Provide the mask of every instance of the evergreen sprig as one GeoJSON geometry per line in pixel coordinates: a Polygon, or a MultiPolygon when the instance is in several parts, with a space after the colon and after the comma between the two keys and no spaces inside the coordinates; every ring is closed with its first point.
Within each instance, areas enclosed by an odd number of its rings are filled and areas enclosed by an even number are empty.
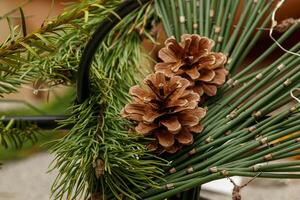
{"type": "MultiPolygon", "coordinates": [[[[59,84],[70,85],[75,83],[75,76],[79,60],[85,44],[89,36],[89,30],[94,29],[96,25],[102,17],[96,18],[90,17],[90,20],[86,21],[90,15],[92,16],[100,10],[104,12],[102,18],[110,11],[100,6],[104,1],[83,1],[67,8],[65,12],[58,16],[56,20],[46,20],[40,29],[25,36],[23,34],[22,27],[13,25],[8,15],[7,17],[10,33],[9,37],[0,45],[0,95],[17,92],[22,84],[31,84],[35,82],[43,82],[50,88],[59,84]],[[82,28],[84,25],[86,29],[82,28]]],[[[13,135],[5,134],[6,130],[2,127],[0,133],[9,137],[13,135]]],[[[14,128],[14,132],[20,133],[23,130],[14,128]]],[[[26,124],[29,126],[35,127],[35,125],[26,124]]],[[[19,141],[23,141],[20,136],[19,141]]],[[[36,133],[32,131],[33,136],[36,133]]],[[[112,6],[108,4],[108,8],[112,6]]],[[[2,115],[6,115],[4,112],[2,115]]],[[[18,135],[17,133],[14,137],[18,135]]]]}
{"type": "Polygon", "coordinates": [[[40,29],[23,37],[22,32],[22,27],[15,27],[10,23],[10,29],[11,33],[8,39],[3,42],[0,47],[0,64],[1,82],[7,85],[0,93],[7,93],[14,92],[21,84],[31,82],[40,79],[52,86],[59,84],[63,84],[74,83],[75,80],[70,80],[72,73],[76,71],[77,64],[84,46],[91,30],[94,30],[96,25],[110,12],[110,8],[119,1],[114,1],[107,5],[107,9],[102,8],[102,4],[106,1],[99,0],[95,1],[83,1],[67,8],[64,13],[60,15],[54,20],[48,20],[43,23],[40,29]],[[96,17],[96,13],[100,13],[99,16],[96,17]]]}
{"type": "Polygon", "coordinates": [[[53,149],[57,156],[53,164],[54,169],[58,168],[60,172],[53,186],[54,199],[68,198],[73,199],[87,198],[91,195],[97,194],[103,197],[113,196],[120,200],[125,196],[132,199],[138,198],[136,191],[144,191],[148,188],[154,188],[158,185],[154,180],[160,179],[163,175],[162,166],[166,166],[166,162],[150,154],[144,145],[139,142],[139,138],[128,135],[128,129],[132,125],[120,118],[119,113],[124,106],[129,100],[128,91],[131,86],[139,82],[139,77],[143,77],[148,65],[144,62],[145,68],[141,70],[140,65],[143,58],[140,48],[141,37],[136,29],[144,30],[145,23],[154,13],[151,4],[147,4],[137,11],[131,14],[122,21],[109,35],[99,49],[91,68],[91,85],[92,96],[82,104],[74,107],[71,117],[67,120],[62,122],[62,126],[73,126],[68,135],[64,138],[57,142],[53,149]],[[103,169],[104,173],[101,177],[96,177],[95,166],[100,159],[103,163],[103,169]],[[73,159],[65,159],[69,157],[73,159]]]}
{"type": "Polygon", "coordinates": [[[0,137],[0,145],[6,148],[21,148],[23,144],[29,141],[33,143],[37,141],[37,135],[41,134],[37,126],[33,125],[28,125],[27,123],[21,122],[17,122],[13,120],[12,120],[7,124],[3,124],[5,123],[0,122],[0,128],[1,132],[0,137]]]}

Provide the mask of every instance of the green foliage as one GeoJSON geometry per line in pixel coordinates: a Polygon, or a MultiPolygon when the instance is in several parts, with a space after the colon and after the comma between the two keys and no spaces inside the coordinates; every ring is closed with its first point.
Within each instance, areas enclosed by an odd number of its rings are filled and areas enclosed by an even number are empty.
{"type": "Polygon", "coordinates": [[[99,0],[92,3],[87,1],[82,1],[81,3],[71,6],[54,21],[46,20],[40,30],[29,34],[23,37],[22,28],[14,26],[9,22],[11,33],[8,39],[1,44],[0,49],[0,69],[2,86],[8,85],[4,89],[0,90],[1,93],[8,93],[15,92],[18,86],[23,83],[38,80],[42,80],[49,85],[49,87],[59,84],[71,84],[76,80],[72,80],[73,74],[77,69],[77,65],[81,55],[82,49],[90,35],[90,31],[94,29],[101,19],[109,13],[109,10],[105,10],[101,5],[104,1],[99,0]],[[99,10],[101,13],[98,17],[99,10]]]}
{"type": "Polygon", "coordinates": [[[114,196],[119,199],[125,196],[134,199],[138,198],[134,189],[142,191],[149,187],[153,188],[158,184],[153,181],[163,175],[161,168],[166,163],[147,152],[146,147],[139,142],[137,138],[128,135],[128,128],[132,126],[127,122],[120,118],[119,113],[129,99],[127,92],[131,86],[138,83],[139,79],[147,68],[146,62],[144,69],[140,69],[140,65],[143,58],[140,47],[140,36],[134,29],[145,26],[145,19],[154,13],[151,9],[151,4],[147,4],[137,11],[131,14],[122,21],[109,35],[100,47],[92,65],[91,74],[92,95],[87,101],[80,105],[74,106],[72,116],[67,120],[62,122],[62,126],[72,125],[73,126],[68,135],[57,143],[52,150],[58,155],[53,164],[53,169],[58,168],[60,172],[53,186],[54,199],[68,198],[73,199],[87,198],[90,195],[96,193],[105,196],[114,196]],[[95,164],[100,158],[104,163],[104,175],[97,178],[95,170],[95,164]],[[142,15],[147,12],[146,16],[142,15]]]}
{"type": "MultiPolygon", "coordinates": [[[[245,63],[245,59],[251,51],[254,51],[260,36],[270,23],[272,12],[272,3],[268,1],[246,1],[242,2],[232,0],[226,1],[174,1],[170,0],[162,1],[156,1],[157,9],[161,16],[168,36],[174,35],[178,40],[183,33],[193,33],[212,38],[217,42],[213,51],[219,51],[228,55],[228,61],[226,67],[230,72],[230,77],[227,83],[219,89],[217,96],[208,100],[205,104],[208,108],[208,114],[202,122],[205,128],[204,132],[198,136],[194,144],[172,157],[172,171],[177,171],[164,177],[167,181],[167,185],[172,187],[147,191],[147,193],[142,195],[145,200],[158,200],[167,198],[177,194],[196,187],[213,180],[231,176],[244,176],[270,178],[300,178],[299,169],[295,166],[299,166],[299,161],[282,160],[280,164],[274,164],[275,161],[300,154],[299,136],[299,104],[295,104],[290,94],[292,89],[300,86],[299,78],[300,74],[299,68],[300,57],[285,52],[279,57],[272,60],[271,64],[264,64],[266,59],[278,48],[275,43],[265,49],[265,51],[249,64],[245,63]],[[233,19],[238,17],[239,20],[233,29],[233,19]],[[242,7],[241,14],[237,13],[237,6],[242,7]]],[[[279,43],[283,43],[299,26],[299,22],[297,22],[278,38],[279,43]]],[[[291,52],[299,52],[300,42],[291,47],[291,52]]]]}
{"type": "MultiPolygon", "coordinates": [[[[64,136],[64,132],[57,132],[51,131],[39,130],[38,134],[34,134],[35,136],[34,140],[22,139],[22,146],[17,148],[13,147],[6,148],[2,146],[1,148],[0,146],[0,162],[6,164],[6,162],[16,161],[15,160],[27,158],[35,154],[43,151],[47,151],[49,148],[48,142],[51,141],[56,140],[63,137],[64,136]]],[[[30,135],[32,135],[32,132],[30,132],[30,135]]]]}
{"type": "MultiPolygon", "coordinates": [[[[205,104],[208,108],[208,114],[202,122],[205,128],[204,132],[197,136],[195,143],[169,159],[169,166],[165,166],[166,162],[150,154],[142,144],[141,139],[127,135],[132,124],[119,118],[119,113],[129,99],[128,89],[140,81],[148,69],[140,49],[141,36],[136,29],[145,30],[144,35],[150,35],[144,28],[149,19],[156,16],[152,3],[145,5],[125,18],[109,35],[99,49],[91,67],[91,86],[92,96],[82,104],[70,107],[71,117],[61,122],[62,126],[72,126],[70,132],[63,138],[54,142],[53,152],[57,155],[51,167],[59,170],[59,174],[53,186],[53,199],[77,199],[86,198],[96,193],[111,199],[126,197],[136,199],[161,200],[179,193],[186,195],[185,191],[214,180],[235,175],[242,176],[273,178],[299,178],[299,162],[286,160],[279,164],[274,161],[300,154],[299,135],[300,125],[299,105],[294,105],[290,92],[293,88],[300,87],[299,79],[300,75],[300,58],[294,55],[284,53],[267,65],[263,62],[278,48],[274,43],[248,65],[244,60],[254,48],[263,32],[271,20],[272,6],[271,2],[265,0],[255,1],[239,1],[233,0],[223,1],[193,0],[189,1],[157,0],[155,6],[162,19],[166,31],[169,36],[174,35],[178,40],[183,33],[195,33],[214,39],[216,43],[214,50],[228,54],[227,68],[231,74],[227,83],[220,88],[217,96],[208,100],[205,104]],[[104,175],[97,177],[97,160],[103,160],[104,175]],[[239,5],[241,6],[241,16],[236,12],[239,5]],[[239,20],[235,26],[232,21],[238,16],[239,20]],[[169,168],[176,173],[166,173],[169,168]]],[[[19,28],[11,27],[11,36],[0,47],[0,94],[15,92],[21,84],[39,80],[46,82],[50,87],[59,84],[74,85],[78,63],[84,47],[91,34],[102,20],[120,4],[118,0],[105,1],[89,0],[75,4],[69,8],[55,20],[45,22],[43,27],[36,32],[23,37],[19,28]]],[[[1,133],[7,138],[15,134],[24,134],[24,141],[28,135],[18,129],[11,129],[10,125],[0,127],[1,133]]],[[[300,26],[298,21],[277,39],[281,44],[300,26]]],[[[290,49],[295,52],[300,52],[300,42],[290,49]]],[[[9,143],[19,145],[20,141],[14,142],[11,138],[9,143]]]]}
{"type": "MultiPolygon", "coordinates": [[[[132,190],[133,186],[143,191],[146,187],[157,185],[152,179],[162,176],[161,167],[165,162],[149,154],[143,145],[138,142],[136,138],[129,136],[127,132],[130,125],[120,119],[119,112],[128,100],[127,94],[129,87],[138,82],[138,77],[142,77],[147,68],[140,69],[140,63],[142,59],[140,47],[140,36],[135,29],[145,27],[147,21],[147,17],[154,14],[154,11],[149,3],[141,9],[124,19],[113,32],[109,35],[97,54],[91,70],[91,78],[93,95],[85,103],[70,108],[72,114],[70,118],[62,122],[62,126],[73,126],[68,135],[60,140],[54,142],[53,152],[58,155],[52,165],[53,168],[58,168],[60,172],[53,186],[53,199],[69,198],[74,199],[86,198],[93,193],[113,194],[120,197],[124,195],[132,198],[137,197],[132,190]],[[103,177],[96,179],[94,165],[98,158],[105,161],[105,173],[103,177]]],[[[6,62],[1,67],[10,69],[6,71],[1,70],[1,77],[5,83],[15,77],[18,82],[12,84],[15,90],[9,89],[7,93],[16,91],[20,84],[37,80],[45,82],[51,87],[57,84],[73,84],[76,71],[83,49],[90,35],[104,18],[121,2],[119,1],[84,1],[69,8],[54,21],[47,21],[41,29],[36,32],[23,37],[19,35],[13,36],[1,46],[0,53],[2,61],[13,55],[15,62],[6,62]],[[26,71],[26,75],[20,75],[26,71]]],[[[17,129],[19,133],[23,129],[17,129]]]]}
{"type": "Polygon", "coordinates": [[[130,125],[125,123],[119,118],[118,113],[109,113],[110,109],[108,108],[104,115],[100,113],[99,103],[101,99],[100,95],[95,97],[79,106],[75,106],[72,116],[61,124],[66,125],[73,124],[73,127],[67,136],[54,145],[53,151],[58,154],[52,166],[59,169],[60,173],[53,186],[54,195],[54,199],[59,199],[65,197],[73,199],[80,199],[82,196],[86,198],[90,195],[90,190],[105,195],[113,194],[119,198],[123,195],[133,198],[137,195],[132,191],[133,187],[143,190],[150,186],[152,187],[156,185],[152,180],[155,176],[157,178],[163,174],[158,166],[158,159],[150,155],[142,144],[137,143],[137,138],[129,137],[126,128],[130,125]],[[95,175],[95,162],[99,159],[103,160],[105,165],[103,166],[105,171],[104,175],[97,179],[95,175]]]}
{"type": "Polygon", "coordinates": [[[0,145],[6,148],[21,148],[24,142],[30,141],[35,142],[36,140],[36,135],[39,134],[38,129],[36,126],[32,125],[28,126],[28,124],[24,123],[17,122],[13,120],[12,120],[6,125],[4,125],[1,121],[0,126],[1,133],[0,136],[0,145]]]}
{"type": "MultiPolygon", "coordinates": [[[[45,134],[53,135],[53,137],[49,136],[48,139],[57,137],[61,131],[47,131],[41,130],[34,124],[27,122],[18,121],[14,120],[10,120],[8,123],[0,122],[0,145],[6,150],[1,150],[0,157],[6,151],[18,151],[23,148],[23,144],[25,144],[27,148],[34,145],[37,142],[44,138],[46,138],[45,134]]],[[[67,110],[69,106],[73,104],[74,95],[74,91],[69,90],[63,96],[63,98],[53,92],[52,93],[56,99],[50,102],[43,104],[39,105],[39,108],[25,101],[19,100],[0,100],[0,104],[3,103],[16,103],[25,105],[14,109],[13,108],[6,110],[0,112],[2,117],[9,116],[25,116],[29,115],[33,116],[46,115],[61,115],[68,114],[67,110]]],[[[1,157],[7,157],[6,155],[1,157]]]]}

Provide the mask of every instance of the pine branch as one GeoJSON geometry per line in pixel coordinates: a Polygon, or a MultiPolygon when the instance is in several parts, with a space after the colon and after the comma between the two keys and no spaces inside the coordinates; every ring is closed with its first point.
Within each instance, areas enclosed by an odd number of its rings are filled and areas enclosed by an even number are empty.
{"type": "Polygon", "coordinates": [[[30,141],[34,144],[37,140],[37,135],[41,134],[39,131],[38,127],[29,124],[17,122],[13,120],[12,120],[7,124],[6,125],[1,122],[0,124],[0,128],[1,132],[0,135],[0,145],[4,147],[5,148],[16,148],[18,149],[22,147],[22,145],[28,141],[30,141]]]}
{"type": "Polygon", "coordinates": [[[83,2],[69,8],[55,20],[51,21],[46,21],[39,30],[22,37],[21,30],[16,27],[11,27],[11,33],[10,38],[1,45],[0,52],[0,65],[1,81],[7,85],[1,93],[7,93],[14,92],[23,83],[39,79],[43,80],[50,85],[65,84],[73,83],[72,76],[74,70],[75,72],[80,58],[81,52],[85,44],[86,40],[89,36],[90,30],[94,28],[94,24],[111,11],[105,10],[102,15],[96,18],[94,14],[104,9],[100,6],[103,1],[94,1],[92,2],[83,2]],[[86,24],[84,20],[90,15],[90,19],[86,24]],[[85,36],[80,38],[79,35],[85,36]],[[16,80],[15,82],[9,80],[16,80]]]}
{"type": "Polygon", "coordinates": [[[87,101],[80,105],[74,106],[72,114],[70,118],[62,122],[62,126],[67,126],[71,124],[73,127],[67,136],[61,140],[54,146],[53,150],[57,155],[52,167],[59,169],[60,173],[53,186],[54,199],[58,199],[68,197],[74,199],[86,198],[92,195],[113,197],[120,199],[124,196],[133,199],[137,199],[138,197],[135,190],[140,191],[144,191],[149,187],[156,187],[157,183],[153,181],[162,176],[162,166],[166,164],[161,160],[150,154],[143,144],[138,141],[138,138],[129,136],[127,128],[132,126],[131,124],[121,119],[119,115],[120,111],[129,100],[128,91],[131,86],[139,82],[139,78],[144,76],[140,68],[142,57],[140,50],[140,37],[136,29],[144,30],[145,20],[150,18],[154,13],[150,3],[143,6],[140,10],[136,11],[125,18],[109,35],[97,53],[91,69],[91,86],[92,95],[87,101]],[[72,157],[72,162],[65,158],[72,157]],[[148,13],[147,17],[141,14],[148,13]],[[102,165],[97,168],[97,163],[102,165]]]}
{"type": "Polygon", "coordinates": [[[17,52],[29,50],[22,45],[22,44],[26,44],[32,42],[31,39],[35,40],[42,36],[38,36],[41,35],[49,33],[50,33],[54,30],[57,30],[56,31],[61,28],[59,26],[68,24],[75,20],[82,18],[86,15],[87,12],[91,12],[96,10],[97,8],[97,4],[100,5],[104,3],[105,1],[100,0],[102,1],[98,1],[91,3],[87,3],[85,2],[80,4],[76,4],[76,8],[75,6],[71,7],[64,12],[64,13],[57,17],[57,19],[53,21],[43,22],[47,24],[43,24],[41,28],[37,31],[30,34],[25,37],[22,37],[14,41],[10,41],[10,44],[8,43],[0,48],[0,55],[1,57],[11,53],[17,50],[19,51],[17,52]]]}

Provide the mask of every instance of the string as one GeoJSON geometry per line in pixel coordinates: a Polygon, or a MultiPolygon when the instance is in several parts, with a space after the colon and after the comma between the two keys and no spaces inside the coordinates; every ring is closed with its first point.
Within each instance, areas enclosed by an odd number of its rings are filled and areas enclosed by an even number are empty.
{"type": "Polygon", "coordinates": [[[291,90],[290,93],[291,97],[297,101],[299,103],[300,103],[300,99],[294,95],[295,90],[296,91],[300,91],[300,88],[295,88],[291,90]]]}
{"type": "MultiPolygon", "coordinates": [[[[293,55],[298,56],[300,57],[300,54],[293,52],[290,51],[286,49],[274,38],[272,34],[273,34],[273,31],[275,27],[276,27],[278,23],[275,18],[276,18],[276,14],[280,7],[284,4],[286,0],[280,0],[277,4],[272,14],[272,22],[271,27],[269,33],[270,38],[276,43],[276,45],[284,51],[288,53],[293,55]]],[[[299,23],[299,20],[298,21],[299,23]]]]}

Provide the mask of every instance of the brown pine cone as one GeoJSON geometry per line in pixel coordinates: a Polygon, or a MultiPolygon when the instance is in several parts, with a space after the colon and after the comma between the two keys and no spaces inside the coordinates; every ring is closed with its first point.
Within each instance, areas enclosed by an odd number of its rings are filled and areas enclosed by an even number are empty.
{"type": "Polygon", "coordinates": [[[274,30],[280,33],[286,32],[290,27],[296,23],[300,22],[299,21],[299,19],[289,18],[286,19],[282,21],[278,24],[275,26],[274,30]]]}
{"type": "Polygon", "coordinates": [[[168,76],[178,75],[188,79],[191,82],[193,90],[201,96],[205,94],[209,96],[213,96],[216,95],[217,87],[225,83],[226,77],[228,71],[224,68],[227,58],[224,54],[220,53],[211,52],[214,45],[214,41],[208,38],[197,35],[184,34],[181,38],[182,42],[178,43],[174,37],[168,38],[165,43],[165,47],[159,51],[159,57],[163,62],[156,64],[155,68],[156,72],[161,72],[168,76]]]}
{"type": "Polygon", "coordinates": [[[138,133],[147,136],[152,136],[158,140],[150,145],[153,150],[162,149],[168,151],[166,152],[174,153],[184,145],[188,145],[193,143],[193,137],[192,133],[200,133],[203,129],[199,122],[206,115],[206,110],[197,106],[200,98],[198,94],[187,88],[191,85],[188,80],[178,76],[168,77],[161,73],[156,73],[148,76],[144,81],[146,87],[134,86],[131,88],[129,92],[133,99],[132,103],[126,105],[121,114],[123,117],[133,121],[138,125],[134,128],[138,133]]]}

